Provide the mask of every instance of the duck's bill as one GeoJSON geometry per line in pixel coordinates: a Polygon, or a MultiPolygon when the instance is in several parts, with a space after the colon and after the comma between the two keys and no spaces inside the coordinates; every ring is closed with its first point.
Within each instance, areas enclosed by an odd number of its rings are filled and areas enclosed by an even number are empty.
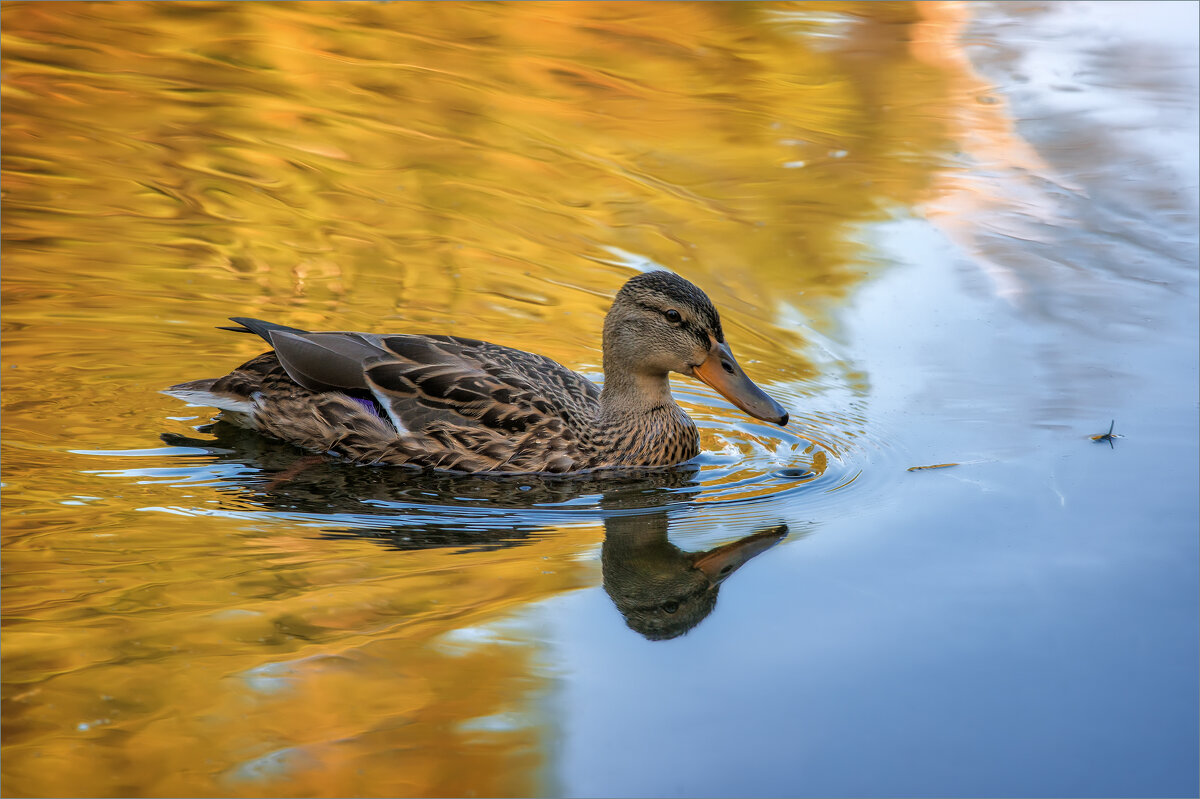
{"type": "Polygon", "coordinates": [[[713,388],[732,404],[753,417],[781,425],[787,425],[788,414],[783,407],[769,396],[746,376],[726,343],[714,343],[706,360],[693,368],[693,375],[713,388]]]}
{"type": "Polygon", "coordinates": [[[788,530],[786,525],[779,526],[758,532],[747,537],[704,553],[697,557],[693,565],[704,573],[712,583],[718,584],[751,559],[775,545],[786,537],[788,530]]]}

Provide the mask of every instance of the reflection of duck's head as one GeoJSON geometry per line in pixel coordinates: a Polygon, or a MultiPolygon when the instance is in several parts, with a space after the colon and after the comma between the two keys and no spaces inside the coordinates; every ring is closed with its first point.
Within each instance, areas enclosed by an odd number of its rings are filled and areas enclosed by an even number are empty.
{"type": "Polygon", "coordinates": [[[686,552],[671,544],[667,537],[665,513],[611,518],[606,520],[606,536],[602,551],[602,564],[604,588],[630,627],[650,640],[670,639],[686,633],[713,611],[721,582],[749,560],[782,540],[788,534],[786,525],[771,527],[739,540],[706,552],[686,552]]]}

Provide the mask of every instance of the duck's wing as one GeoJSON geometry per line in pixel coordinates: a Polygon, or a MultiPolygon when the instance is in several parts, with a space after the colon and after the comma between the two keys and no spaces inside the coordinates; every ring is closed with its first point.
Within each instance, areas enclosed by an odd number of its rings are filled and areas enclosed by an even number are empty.
{"type": "Polygon", "coordinates": [[[568,430],[577,430],[596,413],[599,387],[549,358],[479,341],[448,336],[378,335],[355,333],[305,333],[278,329],[267,331],[280,363],[295,383],[313,391],[370,392],[399,433],[428,433],[449,426],[481,428],[510,436],[520,435],[555,418],[568,430]]]}
{"type": "Polygon", "coordinates": [[[437,352],[437,357],[463,363],[488,375],[494,380],[518,390],[528,390],[535,397],[550,405],[555,413],[570,422],[577,416],[591,417],[598,408],[600,388],[582,375],[545,356],[474,339],[444,335],[396,335],[378,337],[383,347],[405,359],[420,360],[427,345],[437,352]]]}
{"type": "Polygon", "coordinates": [[[275,347],[220,378],[190,382],[171,387],[166,393],[233,412],[229,419],[317,452],[336,452],[358,462],[403,464],[461,471],[560,472],[585,468],[590,462],[590,424],[599,408],[599,388],[582,376],[545,357],[489,343],[451,336],[377,335],[351,332],[315,333],[241,317],[235,330],[257,334],[275,347]]]}

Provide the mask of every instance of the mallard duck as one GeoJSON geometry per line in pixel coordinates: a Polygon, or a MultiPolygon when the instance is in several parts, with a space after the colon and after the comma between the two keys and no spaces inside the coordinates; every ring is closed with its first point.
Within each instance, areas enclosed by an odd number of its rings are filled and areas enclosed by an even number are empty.
{"type": "Polygon", "coordinates": [[[274,349],[247,362],[223,377],[192,381],[164,390],[169,395],[224,411],[223,418],[318,453],[328,453],[362,464],[386,464],[474,473],[564,473],[608,467],[659,467],[685,462],[700,453],[696,426],[670,395],[669,372],[697,377],[751,416],[785,426],[789,414],[745,375],[726,343],[718,313],[703,291],[675,274],[656,270],[632,277],[617,294],[605,320],[603,332],[604,389],[547,357],[461,336],[307,331],[250,318],[233,317],[238,326],[222,328],[262,336],[274,349]]]}

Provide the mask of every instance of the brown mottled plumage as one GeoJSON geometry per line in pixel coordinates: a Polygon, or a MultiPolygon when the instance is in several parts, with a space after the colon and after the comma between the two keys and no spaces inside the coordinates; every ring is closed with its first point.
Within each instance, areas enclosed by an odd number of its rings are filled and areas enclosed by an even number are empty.
{"type": "Polygon", "coordinates": [[[312,333],[255,319],[235,318],[236,331],[256,333],[275,347],[223,377],[182,383],[165,391],[175,397],[224,409],[230,420],[317,452],[334,454],[360,463],[401,465],[464,472],[568,472],[605,467],[667,466],[689,460],[699,454],[696,426],[671,397],[667,375],[672,371],[702,379],[747,413],[784,425],[788,414],[744,375],[725,343],[718,314],[705,294],[685,279],[662,271],[632,277],[617,295],[604,326],[605,389],[544,356],[476,340],[444,335],[378,335],[352,332],[312,333]]]}

